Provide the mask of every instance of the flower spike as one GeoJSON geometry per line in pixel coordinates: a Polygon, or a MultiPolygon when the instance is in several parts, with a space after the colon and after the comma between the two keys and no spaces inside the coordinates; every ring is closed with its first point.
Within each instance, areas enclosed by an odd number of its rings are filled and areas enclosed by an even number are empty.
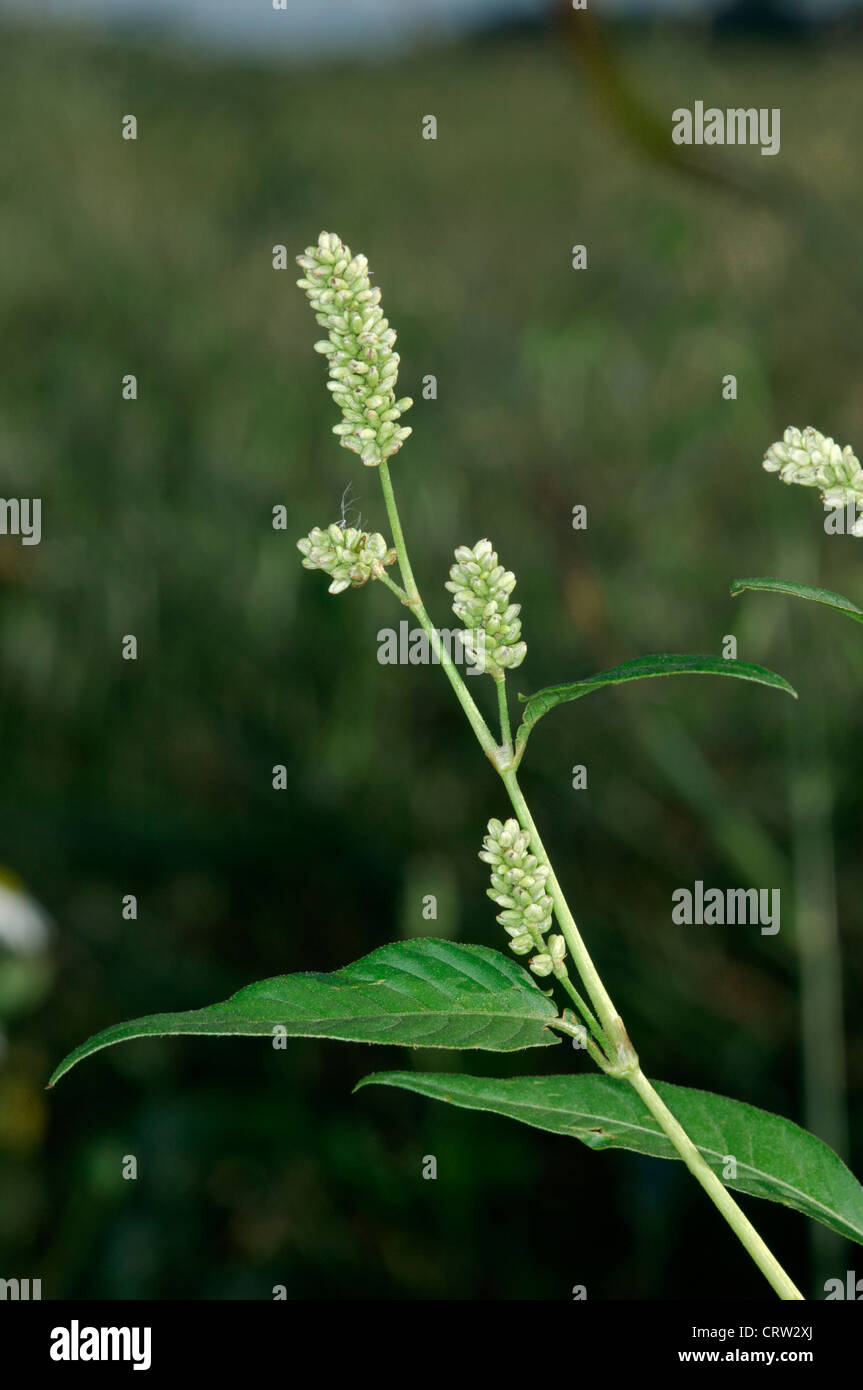
{"type": "Polygon", "coordinates": [[[330,593],[337,594],[350,587],[358,587],[382,575],[385,567],[396,561],[396,549],[388,549],[384,537],[377,533],[369,535],[352,528],[343,529],[338,523],[333,523],[325,531],[315,527],[306,538],[298,540],[297,545],[303,555],[302,565],[309,569],[321,569],[331,576],[330,593]]]}
{"type": "MultiPolygon", "coordinates": [[[[765,454],[763,466],[767,472],[778,472],[781,482],[819,488],[825,509],[832,510],[852,504],[859,509],[863,508],[863,468],[849,445],[842,447],[810,426],[802,430],[790,426],[784,433],[783,440],[773,443],[765,454]]],[[[853,528],[853,535],[863,538],[863,517],[859,517],[853,528]]]]}
{"type": "Polygon", "coordinates": [[[516,954],[523,955],[533,950],[539,951],[528,963],[534,974],[543,977],[552,974],[561,977],[567,974],[565,964],[565,943],[562,936],[552,935],[545,940],[552,923],[553,902],[546,890],[549,869],[530,853],[530,834],[513,817],[504,823],[491,819],[479,858],[491,866],[491,887],[487,892],[489,897],[504,909],[496,918],[510,937],[509,945],[516,954]]]}
{"type": "Polygon", "coordinates": [[[526,643],[521,640],[520,605],[511,603],[511,595],[516,583],[514,574],[503,569],[489,540],[483,538],[471,549],[465,546],[459,547],[445,587],[454,594],[453,611],[465,626],[464,644],[476,661],[483,664],[486,671],[497,679],[502,677],[504,670],[519,667],[526,654],[526,643]]]}
{"type": "Polygon", "coordinates": [[[354,256],[335,233],[321,232],[317,245],[306,248],[305,254],[295,258],[305,274],[296,284],[305,291],[315,311],[317,322],[326,329],[329,336],[315,343],[315,350],[328,358],[330,380],[327,385],[343,414],[343,422],[333,427],[343,446],[359,454],[364,465],[375,467],[397,452],[412,430],[397,423],[412,404],[411,398],[395,399],[399,357],[393,350],[396,335],[380,309],[381,290],[371,287],[366,256],[354,256]]]}

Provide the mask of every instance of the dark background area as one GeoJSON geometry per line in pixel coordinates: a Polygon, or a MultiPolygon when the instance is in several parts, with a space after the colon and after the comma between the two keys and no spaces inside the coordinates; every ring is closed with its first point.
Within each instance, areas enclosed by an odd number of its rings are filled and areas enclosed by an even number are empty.
{"type": "MultiPolygon", "coordinates": [[[[717,651],[733,633],[742,658],[775,667],[800,690],[799,705],[758,686],[698,679],[637,685],[556,711],[533,735],[522,782],[590,946],[651,1077],[721,1091],[809,1124],[863,1172],[860,843],[862,642],[842,617],[765,594],[729,599],[734,576],[773,573],[863,596],[863,541],[824,535],[817,494],[782,487],[759,467],[764,448],[793,422],[863,445],[859,350],[863,301],[858,31],[729,33],[651,24],[514,30],[396,58],[292,69],[50,29],[3,32],[0,263],[4,358],[0,394],[3,495],[43,498],[42,544],[0,538],[0,861],[20,900],[30,894],[54,923],[48,950],[0,954],[0,1275],[43,1279],[43,1297],[269,1298],[278,1283],[295,1299],[566,1299],[582,1283],[591,1299],[769,1298],[769,1289],[681,1166],[609,1152],[394,1092],[350,1091],[369,1070],[409,1066],[505,1074],[583,1065],[576,1053],[429,1054],[310,1041],[172,1039],[129,1043],[99,1055],[45,1094],[52,1066],[86,1035],[127,1016],[203,1006],[269,974],[335,968],[400,935],[423,934],[422,895],[439,896],[434,934],[502,947],[477,854],[487,818],[507,805],[439,670],[377,664],[377,632],[403,616],[381,585],[331,598],[321,577],[301,570],[294,539],[335,518],[350,481],[366,526],[385,529],[376,476],[338,446],[314,320],[291,271],[272,270],[273,245],[298,253],[325,226],[368,255],[398,339],[414,434],[392,466],[415,570],[434,619],[452,626],[443,584],[454,547],[488,534],[517,576],[529,656],[511,684],[525,693],[651,651],[717,651]],[[694,103],[782,108],[782,152],[693,149],[675,163],[670,111],[694,103]],[[782,932],[672,925],[671,892],[694,883],[783,888],[782,932]],[[829,981],[841,965],[847,1086],[840,1085],[829,981]],[[588,245],[588,271],[570,269],[572,244],[588,245]],[[288,765],[290,792],[272,790],[273,765],[288,765]],[[588,791],[570,790],[574,763],[588,765],[588,791]],[[121,376],[137,374],[139,400],[121,400],[121,376]],[[138,662],[120,659],[123,634],[138,636],[138,662]],[[138,117],[137,142],[119,138],[125,112],[138,117]],[[588,506],[588,531],[571,530],[574,504],[588,506]],[[438,141],[420,138],[424,114],[438,116],[438,141]],[[277,503],[289,508],[288,532],[270,526],[277,503]],[[127,893],[138,895],[138,921],[120,917],[127,893]],[[720,395],[727,372],[738,375],[738,400],[720,395]],[[421,1179],[426,1154],[438,1157],[438,1181],[421,1179]],[[138,1157],[138,1181],[120,1175],[127,1154],[138,1157]],[[437,401],[420,394],[427,373],[438,377],[437,401]]],[[[745,1208],[810,1298],[854,1265],[855,1251],[780,1207],[744,1199],[745,1208]]]]}

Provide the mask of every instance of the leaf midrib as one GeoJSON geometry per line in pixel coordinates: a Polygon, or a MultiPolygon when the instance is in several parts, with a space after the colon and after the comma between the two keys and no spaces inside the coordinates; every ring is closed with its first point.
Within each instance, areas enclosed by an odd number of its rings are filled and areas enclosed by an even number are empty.
{"type": "MultiPolygon", "coordinates": [[[[863,1233],[863,1227],[858,1227],[844,1214],[813,1197],[808,1193],[771,1174],[766,1173],[751,1163],[743,1162],[742,1166],[751,1174],[772,1186],[794,1194],[843,1224],[863,1233]]],[[[585,1120],[594,1120],[601,1124],[666,1139],[661,1129],[599,1115],[585,1114],[585,1120]]],[[[518,1100],[507,1100],[506,1104],[514,1109],[536,1112],[541,1108],[534,1103],[518,1100]]],[[[719,1151],[702,1144],[695,1145],[706,1156],[718,1159],[724,1157],[719,1151]]],[[[590,1129],[587,1124],[583,1126],[569,1126],[574,1136],[581,1128],[590,1129]]],[[[526,1119],[521,1121],[542,1130],[543,1126],[526,1119]]],[[[555,1115],[561,1113],[547,1107],[548,1113],[555,1115]]],[[[506,1118],[506,1112],[494,1111],[506,1118]]]]}

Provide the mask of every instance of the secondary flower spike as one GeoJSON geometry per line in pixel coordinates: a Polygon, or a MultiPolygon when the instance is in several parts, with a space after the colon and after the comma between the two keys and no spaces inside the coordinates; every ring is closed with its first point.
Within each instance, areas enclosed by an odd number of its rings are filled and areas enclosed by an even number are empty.
{"type": "Polygon", "coordinates": [[[539,976],[566,975],[564,939],[556,934],[544,939],[552,923],[553,901],[545,889],[549,871],[530,851],[530,834],[513,817],[504,823],[491,819],[479,858],[491,866],[491,888],[487,890],[488,896],[504,909],[496,918],[510,936],[510,946],[516,954],[523,955],[533,950],[539,951],[529,962],[530,969],[539,976]]]}
{"type": "Polygon", "coordinates": [[[366,256],[352,254],[335,233],[321,232],[316,246],[307,247],[305,253],[295,259],[306,275],[296,283],[305,291],[315,311],[317,322],[327,330],[328,337],[315,343],[315,350],[329,358],[329,388],[344,417],[342,423],[333,427],[343,446],[359,454],[364,465],[375,466],[398,451],[412,430],[397,423],[412,404],[411,398],[395,399],[399,357],[392,349],[397,336],[380,309],[381,291],[371,286],[366,256]]]}
{"type": "MultiPolygon", "coordinates": [[[[790,426],[784,433],[783,440],[773,443],[765,454],[763,465],[768,472],[778,472],[782,482],[820,488],[825,509],[832,510],[851,504],[863,508],[863,468],[849,445],[842,447],[810,426],[802,430],[790,426]]],[[[853,528],[853,535],[863,538],[863,517],[859,517],[853,528]]]]}
{"type": "Polygon", "coordinates": [[[489,540],[483,539],[471,549],[465,546],[459,547],[445,587],[454,594],[453,611],[465,626],[464,644],[473,657],[495,678],[499,678],[505,669],[515,669],[523,662],[526,652],[526,643],[521,640],[520,605],[511,603],[510,598],[516,583],[514,573],[503,570],[489,540]]]}
{"type": "Polygon", "coordinates": [[[384,568],[396,561],[396,549],[388,549],[384,537],[377,533],[369,535],[352,528],[343,529],[339,524],[333,523],[325,531],[315,527],[306,538],[298,540],[297,545],[303,554],[302,565],[309,569],[321,569],[330,575],[329,593],[337,594],[350,587],[358,587],[383,574],[384,568]]]}

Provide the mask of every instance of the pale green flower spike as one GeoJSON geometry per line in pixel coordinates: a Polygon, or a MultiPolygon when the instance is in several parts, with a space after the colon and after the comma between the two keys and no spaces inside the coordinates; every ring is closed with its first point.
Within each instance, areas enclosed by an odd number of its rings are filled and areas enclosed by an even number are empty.
{"type": "Polygon", "coordinates": [[[377,533],[369,535],[352,528],[343,529],[339,524],[333,523],[325,531],[315,527],[306,538],[300,539],[296,544],[303,554],[302,565],[309,569],[320,569],[331,575],[329,593],[338,594],[351,586],[358,587],[383,574],[385,567],[396,561],[396,549],[388,549],[384,537],[377,533]]]}
{"type": "Polygon", "coordinates": [[[399,357],[393,350],[396,335],[380,309],[381,291],[371,287],[366,256],[354,256],[335,233],[321,232],[317,246],[310,246],[296,261],[307,274],[296,282],[306,293],[316,313],[317,322],[327,330],[329,337],[315,343],[315,350],[329,357],[329,388],[343,415],[343,422],[333,428],[344,446],[359,454],[366,466],[376,466],[399,450],[412,429],[398,426],[399,417],[413,405],[410,398],[395,399],[399,357]]]}
{"type": "Polygon", "coordinates": [[[482,663],[487,672],[498,679],[505,669],[515,669],[523,662],[527,645],[521,640],[520,605],[511,603],[510,598],[516,583],[515,576],[498,564],[498,558],[488,539],[482,539],[471,549],[462,545],[455,552],[456,563],[450,569],[450,578],[445,587],[455,595],[452,606],[455,614],[465,624],[464,644],[475,660],[482,663]]]}
{"type": "MultiPolygon", "coordinates": [[[[790,426],[784,433],[783,440],[772,444],[765,454],[763,466],[769,472],[778,472],[782,482],[820,488],[825,510],[832,510],[852,504],[863,507],[863,468],[849,445],[842,448],[830,437],[826,437],[812,427],[801,430],[790,426]]],[[[863,537],[863,517],[855,523],[853,531],[854,536],[863,537]]]]}
{"type": "Polygon", "coordinates": [[[503,910],[496,918],[510,937],[510,946],[516,954],[523,955],[536,948],[540,952],[527,963],[537,976],[566,975],[564,938],[556,935],[544,939],[552,924],[553,901],[545,889],[549,870],[529,851],[531,834],[512,818],[503,823],[495,819],[490,820],[479,858],[491,866],[491,888],[486,892],[503,910]]]}

